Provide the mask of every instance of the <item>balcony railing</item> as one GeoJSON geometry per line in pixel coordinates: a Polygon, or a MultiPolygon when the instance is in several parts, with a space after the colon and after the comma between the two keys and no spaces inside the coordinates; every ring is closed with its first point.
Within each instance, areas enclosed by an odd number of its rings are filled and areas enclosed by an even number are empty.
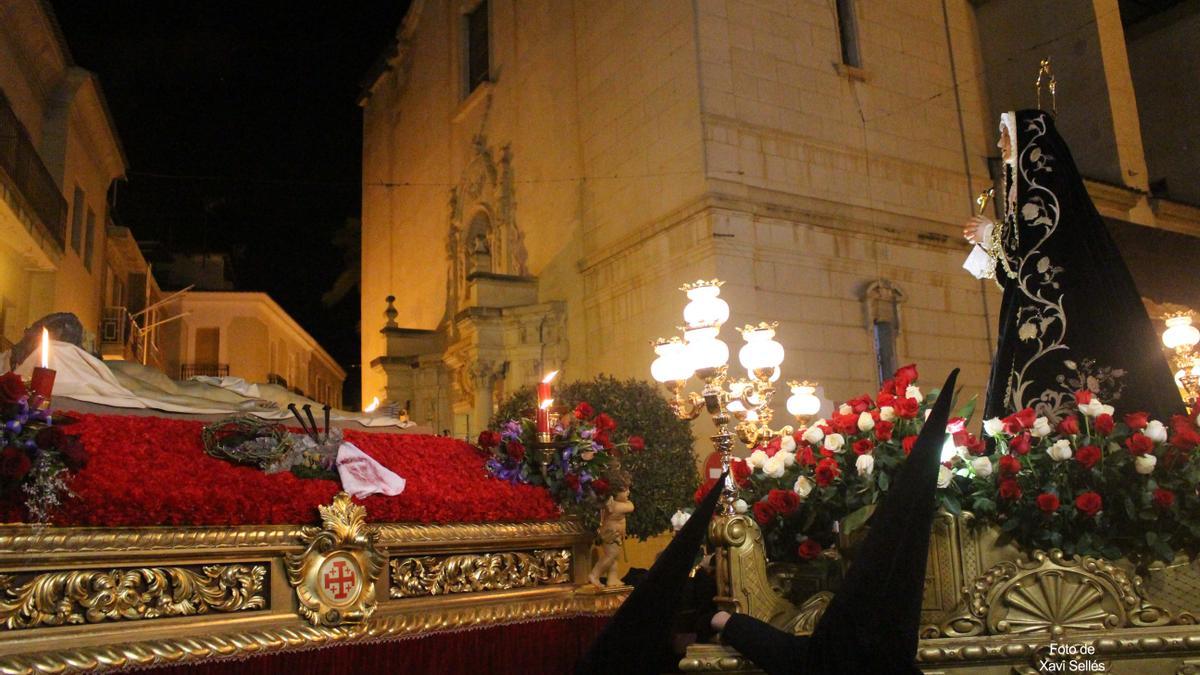
{"type": "Polygon", "coordinates": [[[42,161],[29,134],[13,110],[6,96],[0,90],[0,169],[40,222],[49,236],[61,247],[66,246],[67,203],[54,179],[42,161]]]}
{"type": "Polygon", "coordinates": [[[194,376],[227,377],[229,374],[229,364],[205,364],[191,363],[191,364],[180,364],[180,380],[186,380],[194,376]]]}

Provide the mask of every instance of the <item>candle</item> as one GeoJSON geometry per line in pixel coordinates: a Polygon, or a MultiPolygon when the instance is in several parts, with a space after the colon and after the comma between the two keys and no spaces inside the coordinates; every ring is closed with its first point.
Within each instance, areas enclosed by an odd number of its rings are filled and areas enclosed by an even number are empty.
{"type": "Polygon", "coordinates": [[[548,435],[550,431],[549,422],[549,407],[553,401],[551,391],[551,383],[557,375],[559,371],[552,371],[544,377],[542,381],[537,385],[537,398],[538,404],[536,414],[536,425],[537,431],[540,435],[544,434],[548,435]]]}
{"type": "Polygon", "coordinates": [[[50,340],[48,330],[43,327],[40,354],[40,366],[34,368],[30,386],[32,392],[36,398],[40,399],[39,404],[43,406],[48,406],[52,393],[56,375],[56,371],[49,367],[49,346],[50,340]]]}

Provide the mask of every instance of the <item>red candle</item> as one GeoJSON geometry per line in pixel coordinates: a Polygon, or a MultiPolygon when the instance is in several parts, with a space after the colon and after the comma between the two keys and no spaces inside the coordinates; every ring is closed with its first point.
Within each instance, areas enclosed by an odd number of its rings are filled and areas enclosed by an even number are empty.
{"type": "Polygon", "coordinates": [[[33,395],[48,403],[52,395],[56,372],[49,367],[49,336],[47,328],[43,328],[40,354],[41,360],[41,365],[34,368],[30,387],[33,395]]]}
{"type": "Polygon", "coordinates": [[[550,423],[549,408],[553,401],[551,391],[551,383],[557,375],[558,371],[553,371],[544,377],[542,381],[537,385],[537,399],[536,426],[538,434],[548,434],[550,431],[550,423]]]}

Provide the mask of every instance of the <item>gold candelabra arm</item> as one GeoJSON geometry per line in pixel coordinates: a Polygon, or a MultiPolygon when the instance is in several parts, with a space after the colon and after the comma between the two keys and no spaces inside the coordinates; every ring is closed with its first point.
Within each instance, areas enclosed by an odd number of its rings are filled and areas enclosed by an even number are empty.
{"type": "Polygon", "coordinates": [[[672,394],[668,402],[669,407],[677,418],[686,421],[690,421],[696,419],[706,407],[704,397],[694,392],[683,393],[683,389],[686,385],[686,381],[677,381],[664,384],[672,394]]]}

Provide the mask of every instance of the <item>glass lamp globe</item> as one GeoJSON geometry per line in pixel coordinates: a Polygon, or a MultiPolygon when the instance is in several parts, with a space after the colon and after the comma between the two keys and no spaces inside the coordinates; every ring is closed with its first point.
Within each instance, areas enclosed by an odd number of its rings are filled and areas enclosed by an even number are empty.
{"type": "Polygon", "coordinates": [[[656,344],[655,351],[658,357],[651,365],[652,378],[661,383],[685,381],[691,377],[693,371],[689,366],[686,350],[686,345],[677,339],[656,344]]]}
{"type": "Polygon", "coordinates": [[[1192,347],[1200,342],[1200,331],[1192,324],[1193,320],[1190,315],[1177,315],[1166,318],[1167,327],[1162,336],[1163,344],[1170,349],[1177,349],[1181,347],[1192,347]]]}
{"type": "Polygon", "coordinates": [[[700,326],[720,326],[728,319],[730,310],[728,304],[719,297],[720,289],[718,285],[702,285],[690,288],[686,292],[690,302],[684,307],[684,320],[689,327],[700,326]]]}
{"type": "Polygon", "coordinates": [[[743,367],[756,378],[762,380],[769,380],[784,358],[784,347],[774,339],[775,331],[773,327],[761,326],[756,328],[743,329],[742,334],[746,344],[739,350],[739,359],[743,367]]]}
{"type": "Polygon", "coordinates": [[[819,411],[821,402],[815,394],[815,387],[809,383],[790,383],[792,395],[787,400],[786,405],[788,412],[799,419],[813,416],[819,411]]]}
{"type": "Polygon", "coordinates": [[[693,340],[689,337],[685,352],[688,365],[695,371],[719,368],[727,363],[729,356],[728,346],[715,336],[693,340]]]}

